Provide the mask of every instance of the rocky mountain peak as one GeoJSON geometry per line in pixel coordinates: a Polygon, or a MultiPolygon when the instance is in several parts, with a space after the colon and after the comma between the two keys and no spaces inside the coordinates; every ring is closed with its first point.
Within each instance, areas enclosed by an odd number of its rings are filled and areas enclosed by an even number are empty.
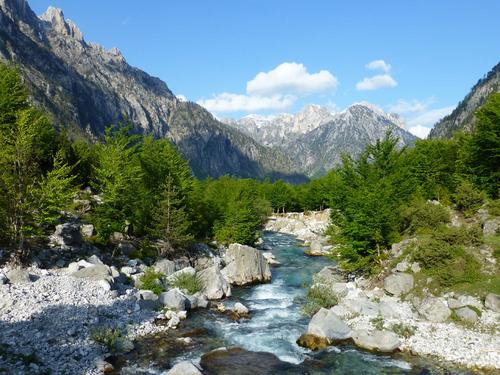
{"type": "Polygon", "coordinates": [[[56,32],[64,36],[68,36],[73,38],[79,41],[83,41],[83,34],[73,21],[65,19],[63,12],[61,9],[49,6],[46,12],[42,14],[39,18],[44,21],[56,32]]]}

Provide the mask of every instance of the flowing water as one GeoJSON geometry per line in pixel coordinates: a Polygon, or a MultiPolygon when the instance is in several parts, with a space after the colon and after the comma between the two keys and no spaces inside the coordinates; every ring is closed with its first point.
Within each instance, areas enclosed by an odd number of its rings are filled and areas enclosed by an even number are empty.
{"type": "Polygon", "coordinates": [[[331,265],[331,261],[322,257],[311,257],[304,255],[304,250],[293,236],[269,232],[263,235],[264,243],[272,247],[272,252],[281,265],[272,269],[272,283],[233,289],[233,297],[223,302],[229,308],[237,302],[241,302],[251,310],[251,318],[233,322],[228,316],[212,311],[202,311],[191,313],[183,329],[183,336],[193,336],[195,344],[183,349],[178,348],[160,349],[161,345],[153,340],[143,343],[142,350],[148,353],[146,357],[138,355],[143,361],[169,367],[175,362],[186,359],[198,360],[203,353],[222,346],[237,346],[250,351],[269,352],[274,354],[283,361],[294,364],[314,362],[313,370],[304,365],[308,374],[466,374],[470,372],[457,369],[445,369],[435,363],[402,355],[378,355],[360,351],[353,347],[346,345],[337,347],[333,346],[321,352],[312,352],[297,345],[295,341],[306,330],[309,319],[301,312],[305,301],[305,285],[310,284],[313,274],[327,265],[331,265]]]}

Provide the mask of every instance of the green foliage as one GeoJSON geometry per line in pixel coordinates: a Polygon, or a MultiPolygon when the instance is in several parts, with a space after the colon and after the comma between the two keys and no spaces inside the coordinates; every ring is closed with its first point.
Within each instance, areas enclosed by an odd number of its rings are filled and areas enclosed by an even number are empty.
{"type": "Polygon", "coordinates": [[[201,291],[203,287],[202,283],[198,276],[195,273],[194,275],[186,272],[182,272],[182,273],[175,275],[170,283],[171,287],[178,288],[185,291],[191,295],[201,291]]]}
{"type": "Polygon", "coordinates": [[[460,184],[457,188],[456,192],[454,195],[454,200],[456,204],[457,209],[463,212],[467,216],[472,216],[477,209],[484,203],[485,199],[485,194],[481,191],[474,187],[474,186],[471,182],[464,180],[460,184]]]}
{"type": "Polygon", "coordinates": [[[307,290],[306,295],[307,303],[304,305],[303,310],[306,315],[312,316],[323,307],[324,308],[330,308],[338,303],[338,298],[332,289],[329,285],[319,283],[311,285],[307,290]]]}
{"type": "Polygon", "coordinates": [[[378,316],[371,319],[370,318],[370,322],[375,329],[378,330],[383,330],[384,326],[384,322],[385,322],[382,316],[380,315],[378,315],[378,316]]]}
{"type": "Polygon", "coordinates": [[[433,233],[433,237],[437,240],[445,242],[451,245],[478,246],[483,243],[483,239],[482,230],[480,226],[463,227],[450,227],[442,225],[437,228],[433,233]]]}
{"type": "Polygon", "coordinates": [[[414,335],[416,331],[416,327],[402,323],[396,323],[391,326],[391,330],[399,336],[403,337],[407,339],[414,335]]]}
{"type": "Polygon", "coordinates": [[[487,207],[488,211],[491,216],[500,216],[500,199],[496,199],[488,202],[487,207]]]}
{"type": "Polygon", "coordinates": [[[433,229],[440,225],[448,223],[450,220],[450,214],[446,207],[439,204],[436,204],[422,200],[418,200],[404,210],[403,208],[403,229],[406,229],[410,233],[414,233],[420,230],[428,230],[433,229]]]}
{"type": "Polygon", "coordinates": [[[479,282],[483,276],[480,271],[480,264],[474,256],[465,251],[464,247],[457,245],[452,245],[446,242],[434,239],[429,239],[418,244],[412,253],[412,261],[418,262],[422,267],[425,273],[433,277],[442,287],[450,287],[458,284],[479,282]]]}
{"type": "Polygon", "coordinates": [[[148,268],[143,275],[139,279],[142,284],[142,289],[149,290],[158,295],[165,291],[162,281],[164,275],[160,272],[155,272],[152,268],[148,268]]]}
{"type": "Polygon", "coordinates": [[[91,330],[90,335],[91,340],[103,346],[110,352],[115,352],[118,348],[119,343],[121,336],[121,332],[117,329],[106,327],[98,327],[91,330]]]}

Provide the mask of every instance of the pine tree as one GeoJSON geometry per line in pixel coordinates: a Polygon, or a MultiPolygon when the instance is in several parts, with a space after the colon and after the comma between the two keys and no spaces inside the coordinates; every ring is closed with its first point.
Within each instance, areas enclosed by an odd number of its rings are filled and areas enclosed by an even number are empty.
{"type": "Polygon", "coordinates": [[[183,203],[183,199],[179,195],[179,188],[174,184],[174,180],[172,176],[168,175],[165,181],[160,203],[154,211],[153,215],[154,227],[153,234],[165,241],[165,247],[160,255],[177,250],[184,250],[193,240],[193,236],[190,232],[191,223],[187,214],[185,205],[183,203]]]}

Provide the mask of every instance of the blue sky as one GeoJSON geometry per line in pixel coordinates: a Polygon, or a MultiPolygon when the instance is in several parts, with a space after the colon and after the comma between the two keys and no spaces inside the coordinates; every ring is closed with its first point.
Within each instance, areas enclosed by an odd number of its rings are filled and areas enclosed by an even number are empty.
{"type": "Polygon", "coordinates": [[[253,0],[181,1],[85,0],[28,0],[37,15],[43,13],[49,5],[58,7],[80,27],[86,40],[101,44],[107,48],[118,47],[129,63],[163,79],[175,94],[184,96],[205,106],[219,117],[239,117],[249,113],[272,114],[282,112],[296,112],[306,104],[328,105],[335,110],[340,110],[355,102],[367,101],[404,116],[413,132],[423,135],[437,119],[450,111],[468,92],[472,86],[500,60],[500,1],[424,0],[335,1],[253,0]]]}

